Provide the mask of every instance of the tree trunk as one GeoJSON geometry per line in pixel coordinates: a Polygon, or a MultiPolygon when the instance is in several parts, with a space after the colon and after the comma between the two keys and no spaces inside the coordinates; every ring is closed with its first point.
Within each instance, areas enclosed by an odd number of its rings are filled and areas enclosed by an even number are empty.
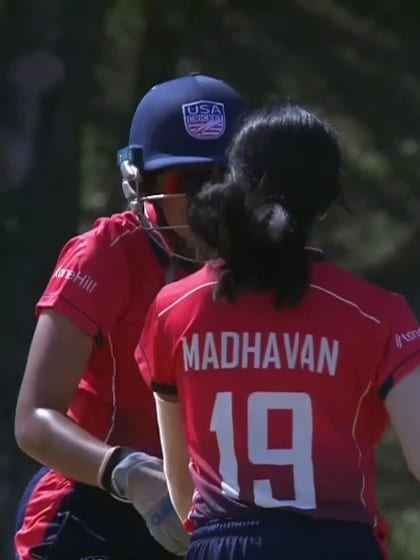
{"type": "Polygon", "coordinates": [[[64,241],[76,232],[79,218],[80,142],[82,125],[85,120],[94,60],[100,43],[106,2],[99,0],[84,2],[77,0],[15,0],[4,10],[0,31],[0,81],[2,85],[0,91],[0,249],[1,271],[0,279],[2,363],[0,401],[0,436],[3,451],[0,460],[0,558],[12,558],[12,538],[16,503],[33,465],[23,459],[13,440],[13,420],[16,398],[34,325],[34,305],[42,291],[64,241]]]}

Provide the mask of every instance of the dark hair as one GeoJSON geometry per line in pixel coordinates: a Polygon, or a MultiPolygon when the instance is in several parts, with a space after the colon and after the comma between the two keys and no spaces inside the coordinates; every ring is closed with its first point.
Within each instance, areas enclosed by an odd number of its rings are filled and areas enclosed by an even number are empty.
{"type": "Polygon", "coordinates": [[[229,153],[229,171],[223,183],[206,184],[191,202],[189,210],[190,225],[194,233],[225,261],[215,295],[232,301],[237,291],[246,288],[277,291],[277,305],[295,305],[302,300],[308,287],[310,271],[309,257],[305,247],[315,219],[324,214],[340,194],[341,158],[337,135],[329,124],[312,113],[298,106],[285,106],[253,113],[245,122],[232,141],[229,153]]]}

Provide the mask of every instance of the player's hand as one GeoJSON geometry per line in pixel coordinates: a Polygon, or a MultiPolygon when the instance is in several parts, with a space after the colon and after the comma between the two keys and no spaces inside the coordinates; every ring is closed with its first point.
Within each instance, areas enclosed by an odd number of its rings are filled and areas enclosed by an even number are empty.
{"type": "Polygon", "coordinates": [[[143,517],[151,534],[165,549],[174,554],[181,556],[185,554],[189,543],[189,537],[185,531],[171,503],[163,471],[163,460],[146,454],[147,453],[124,450],[117,463],[112,469],[111,478],[111,493],[118,498],[131,502],[135,508],[143,517]]]}
{"type": "Polygon", "coordinates": [[[183,556],[186,554],[190,539],[172,505],[169,495],[150,510],[142,514],[152,536],[168,551],[176,555],[183,556]]]}

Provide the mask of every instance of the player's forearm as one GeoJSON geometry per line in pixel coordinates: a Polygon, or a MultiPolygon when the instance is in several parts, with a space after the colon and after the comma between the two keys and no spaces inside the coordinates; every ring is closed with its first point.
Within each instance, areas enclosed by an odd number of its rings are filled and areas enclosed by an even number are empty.
{"type": "Polygon", "coordinates": [[[180,407],[176,397],[155,394],[155,398],[159,429],[164,461],[164,471],[168,486],[169,492],[173,506],[181,520],[185,519],[191,507],[194,487],[192,481],[189,471],[189,454],[186,443],[184,430],[183,419],[180,407]]]}
{"type": "Polygon", "coordinates": [[[170,467],[165,469],[167,478],[168,488],[172,503],[177,514],[182,521],[186,518],[191,508],[192,502],[192,498],[194,489],[192,481],[188,470],[173,472],[170,467]]]}
{"type": "Polygon", "coordinates": [[[20,429],[16,433],[17,443],[22,450],[37,461],[52,468],[70,479],[92,485],[97,485],[97,474],[102,461],[109,446],[88,433],[63,414],[50,409],[41,408],[33,411],[30,418],[26,420],[24,429],[20,429]]]}

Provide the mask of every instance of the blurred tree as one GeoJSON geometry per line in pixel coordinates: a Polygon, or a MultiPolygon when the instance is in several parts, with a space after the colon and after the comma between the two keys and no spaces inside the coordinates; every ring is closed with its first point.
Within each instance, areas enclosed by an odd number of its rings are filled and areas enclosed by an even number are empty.
{"type": "Polygon", "coordinates": [[[0,438],[8,453],[2,453],[0,461],[0,557],[5,558],[12,532],[16,502],[16,492],[21,490],[29,466],[16,451],[13,439],[13,419],[17,388],[24,368],[25,357],[34,324],[34,305],[43,288],[63,242],[76,231],[79,219],[80,174],[79,170],[81,126],[86,118],[86,105],[92,82],[92,68],[102,36],[105,1],[57,0],[18,0],[1,4],[0,41],[0,185],[1,197],[0,220],[1,265],[0,286],[2,314],[0,328],[2,351],[2,367],[0,401],[0,438]]]}
{"type": "MultiPolygon", "coordinates": [[[[347,162],[345,185],[353,216],[337,209],[319,227],[318,238],[334,260],[386,287],[404,293],[420,316],[419,194],[420,168],[420,71],[418,67],[420,4],[409,0],[263,0],[183,0],[90,0],[0,0],[0,229],[2,316],[0,331],[3,353],[0,429],[7,446],[13,447],[12,419],[17,390],[33,325],[33,305],[46,282],[62,242],[79,228],[85,229],[97,215],[120,209],[123,203],[114,152],[127,142],[128,124],[138,100],[153,83],[192,71],[202,71],[228,80],[246,96],[251,106],[292,98],[328,116],[340,130],[347,162]]],[[[392,436],[380,448],[378,491],[392,530],[391,548],[395,560],[418,560],[420,547],[419,514],[420,494],[418,486],[407,474],[392,436]]],[[[8,488],[21,490],[28,464],[13,452],[0,457],[0,480],[9,483],[0,490],[0,528],[8,535],[12,519],[6,515],[16,503],[8,488]]],[[[0,557],[6,540],[0,538],[0,557]]]]}

